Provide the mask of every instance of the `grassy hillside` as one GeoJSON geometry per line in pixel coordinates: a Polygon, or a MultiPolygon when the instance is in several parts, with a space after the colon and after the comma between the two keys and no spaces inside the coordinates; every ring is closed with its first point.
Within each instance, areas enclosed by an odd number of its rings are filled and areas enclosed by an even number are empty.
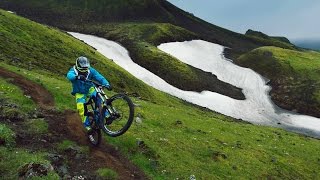
{"type": "Polygon", "coordinates": [[[176,7],[165,0],[138,1],[124,0],[119,1],[109,0],[90,1],[86,0],[45,1],[35,0],[28,1],[16,0],[4,0],[0,2],[0,7],[9,9],[39,22],[55,26],[65,30],[70,30],[98,35],[107,37],[121,43],[129,50],[133,60],[142,66],[161,77],[169,83],[181,89],[188,90],[199,91],[208,90],[220,93],[238,99],[245,99],[241,90],[218,80],[215,76],[184,64],[180,62],[176,59],[161,52],[154,47],[164,42],[180,40],[181,41],[193,39],[203,39],[223,45],[231,48],[226,50],[226,55],[233,59],[243,53],[263,45],[271,45],[289,48],[295,48],[280,41],[267,39],[261,39],[233,32],[206,22],[176,7]],[[136,36],[135,32],[139,32],[138,36],[136,36]]]}
{"type": "Polygon", "coordinates": [[[195,39],[199,39],[200,36],[183,28],[167,23],[150,23],[150,21],[157,22],[174,22],[169,19],[170,15],[158,1],[139,2],[135,4],[136,9],[130,9],[126,4],[130,2],[124,0],[119,2],[113,1],[102,1],[109,5],[102,8],[106,13],[106,18],[103,18],[105,15],[95,11],[94,14],[102,17],[95,18],[85,12],[90,11],[102,5],[95,1],[90,1],[88,8],[83,7],[81,2],[70,1],[52,1],[42,2],[33,1],[32,5],[29,1],[24,1],[17,4],[11,1],[7,3],[11,9],[10,3],[13,3],[12,8],[38,21],[53,25],[66,30],[95,34],[101,36],[107,37],[120,43],[128,49],[134,61],[157,75],[161,77],[169,83],[181,89],[196,91],[200,92],[204,90],[208,90],[226,95],[238,99],[245,99],[240,89],[220,81],[217,77],[211,74],[182,63],[176,59],[158,50],[155,46],[163,42],[176,41],[181,41],[195,39]],[[130,12],[136,14],[129,16],[136,18],[134,23],[128,22],[123,22],[122,16],[128,21],[133,20],[120,12],[123,11],[130,12]],[[112,15],[108,16],[109,11],[108,8],[118,11],[112,15]],[[147,15],[150,9],[159,9],[156,11],[152,11],[152,16],[147,15]],[[112,21],[123,23],[102,23],[112,21]],[[51,19],[57,17],[63,17],[65,18],[51,19]],[[78,10],[83,10],[83,13],[78,12],[78,10]],[[84,13],[86,18],[81,18],[84,13]],[[110,20],[111,16],[115,18],[110,20]],[[35,12],[39,10],[42,12],[35,12]],[[87,18],[90,20],[84,20],[87,18]]]}
{"type": "Polygon", "coordinates": [[[287,38],[283,37],[275,37],[269,36],[261,32],[251,30],[250,28],[245,34],[248,37],[256,40],[267,46],[272,46],[281,47],[287,49],[295,50],[296,48],[287,38]]]}
{"type": "Polygon", "coordinates": [[[271,80],[270,84],[273,88],[271,94],[272,99],[281,107],[292,110],[293,109],[301,113],[309,114],[315,116],[320,117],[320,53],[313,51],[306,51],[302,52],[296,51],[273,47],[263,47],[254,50],[242,56],[238,59],[238,63],[246,67],[251,68],[271,80]]]}
{"type": "Polygon", "coordinates": [[[170,23],[187,29],[201,36],[201,38],[213,42],[232,48],[230,55],[234,57],[260,46],[267,45],[281,46],[285,44],[274,43],[271,41],[266,40],[262,41],[259,39],[248,37],[211,24],[200,19],[191,14],[180,9],[165,0],[121,0],[117,1],[113,0],[101,0],[97,1],[79,0],[75,0],[55,1],[51,0],[47,1],[33,0],[28,1],[18,0],[4,0],[0,2],[0,7],[13,10],[40,22],[64,28],[71,24],[83,25],[84,24],[114,22],[151,22],[170,23]]]}
{"type": "MultiPolygon", "coordinates": [[[[55,103],[60,111],[67,109],[75,109],[74,99],[70,94],[70,84],[63,76],[79,53],[87,55],[95,62],[95,66],[104,74],[110,78],[116,90],[122,91],[124,89],[141,94],[143,99],[131,97],[137,105],[135,114],[141,118],[142,122],[135,122],[126,134],[117,138],[105,137],[105,140],[113,145],[138,166],[152,179],[187,179],[194,176],[198,179],[246,179],[250,178],[293,179],[316,179],[320,178],[319,140],[306,137],[274,128],[259,126],[243,123],[233,119],[189,104],[160,92],[146,85],[133,77],[88,46],[55,29],[40,25],[30,21],[5,12],[0,10],[0,34],[1,42],[6,42],[6,46],[1,45],[0,58],[1,67],[22,75],[27,79],[42,85],[47,88],[55,98],[55,103]]],[[[37,139],[52,133],[50,128],[46,129],[46,123],[50,123],[49,119],[33,121],[33,114],[38,111],[31,107],[37,106],[27,97],[21,94],[21,90],[10,83],[10,79],[1,79],[1,102],[0,114],[6,116],[0,120],[0,140],[9,143],[0,145],[1,170],[0,176],[17,179],[17,171],[24,163],[37,162],[45,164],[53,164],[54,162],[46,157],[53,151],[60,151],[77,142],[61,139],[61,144],[53,144],[51,149],[33,149],[27,145],[21,145],[21,136],[15,139],[15,135],[22,131],[37,139]],[[21,121],[13,123],[7,120],[8,115],[13,115],[15,120],[19,116],[21,121]],[[40,131],[35,131],[34,124],[42,127],[40,131]],[[19,123],[19,128],[13,124],[19,123]]],[[[55,179],[59,175],[54,171],[48,175],[47,179],[55,179]]],[[[86,147],[81,147],[83,153],[87,153],[86,147]]]]}
{"type": "MultiPolygon", "coordinates": [[[[7,79],[5,79],[0,76],[0,118],[0,156],[1,160],[0,165],[1,170],[0,173],[1,177],[8,179],[18,179],[18,172],[24,164],[32,162],[37,163],[41,163],[47,165],[51,164],[46,158],[47,153],[42,151],[32,152],[28,151],[16,143],[17,136],[21,136],[21,134],[17,134],[15,130],[22,120],[30,117],[30,114],[35,114],[34,110],[36,106],[32,100],[28,97],[24,96],[22,90],[8,82],[7,83],[7,79]]],[[[48,179],[56,179],[59,177],[57,173],[52,172],[47,175],[48,176],[42,177],[48,179]]],[[[38,126],[32,129],[39,129],[42,127],[38,126]]],[[[28,127],[24,125],[23,129],[28,129],[28,127]]],[[[1,63],[1,67],[6,65],[1,63]]]]}
{"type": "Polygon", "coordinates": [[[0,26],[0,38],[1,42],[7,42],[0,44],[0,60],[13,65],[32,70],[32,69],[42,71],[58,74],[64,76],[67,72],[74,64],[77,57],[83,55],[87,56],[90,59],[93,66],[104,74],[110,81],[115,86],[116,90],[133,93],[137,92],[142,98],[156,100],[157,95],[152,92],[150,87],[145,85],[128,73],[120,68],[114,63],[111,60],[107,59],[90,47],[79,45],[80,41],[76,40],[65,33],[57,33],[58,31],[50,27],[41,26],[31,21],[23,19],[11,14],[1,11],[0,26]]]}
{"type": "Polygon", "coordinates": [[[174,86],[184,90],[196,91],[200,92],[204,90],[208,90],[229,96],[238,99],[243,99],[245,98],[240,88],[235,87],[222,81],[218,80],[216,76],[183,63],[177,59],[163,52],[156,47],[158,45],[162,42],[175,41],[181,41],[194,38],[196,35],[182,28],[166,23],[114,23],[110,24],[106,24],[86,26],[72,26],[71,31],[80,31],[89,34],[96,34],[119,42],[127,48],[131,57],[135,62],[149,70],[174,86]]]}
{"type": "MultiPolygon", "coordinates": [[[[29,9],[33,9],[35,8],[39,10],[39,12],[44,14],[44,16],[38,16],[37,19],[41,21],[45,21],[50,20],[53,24],[63,23],[67,22],[76,24],[83,23],[90,23],[94,19],[95,22],[99,22],[138,21],[159,21],[166,22],[174,20],[170,13],[160,6],[158,0],[98,0],[94,1],[86,0],[68,0],[60,1],[50,0],[44,1],[34,0],[26,1],[20,0],[12,1],[8,0],[2,2],[3,6],[9,6],[10,8],[17,5],[22,11],[26,11],[29,9]]],[[[32,12],[23,12],[29,15],[33,15],[32,12]]]]}

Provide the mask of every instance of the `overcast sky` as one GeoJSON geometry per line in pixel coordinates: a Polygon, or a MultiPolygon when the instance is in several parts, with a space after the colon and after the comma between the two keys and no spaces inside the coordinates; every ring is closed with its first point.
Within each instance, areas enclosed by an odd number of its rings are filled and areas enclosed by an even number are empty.
{"type": "Polygon", "coordinates": [[[194,15],[211,23],[236,32],[244,33],[249,29],[261,31],[269,35],[278,36],[287,36],[290,40],[299,39],[313,39],[315,38],[320,39],[320,0],[167,0],[184,10],[194,14],[194,15]]]}

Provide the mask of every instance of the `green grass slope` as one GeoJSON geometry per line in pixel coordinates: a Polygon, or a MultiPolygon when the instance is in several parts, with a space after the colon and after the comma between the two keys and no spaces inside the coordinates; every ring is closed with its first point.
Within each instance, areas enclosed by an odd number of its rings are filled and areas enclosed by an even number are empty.
{"type": "Polygon", "coordinates": [[[177,59],[163,52],[156,47],[158,45],[162,42],[175,41],[183,41],[186,39],[192,39],[196,37],[194,33],[168,23],[114,23],[110,24],[106,24],[85,26],[72,26],[70,30],[75,31],[80,31],[89,34],[96,34],[119,42],[127,48],[131,57],[135,62],[149,70],[174,86],[184,90],[200,92],[204,90],[209,90],[216,92],[238,99],[243,99],[245,98],[240,88],[231,85],[221,81],[215,76],[210,73],[206,72],[183,63],[177,59]]]}
{"type": "Polygon", "coordinates": [[[0,43],[0,60],[13,65],[32,70],[43,71],[58,74],[62,76],[66,74],[69,68],[73,66],[77,57],[81,55],[85,55],[90,59],[93,66],[104,74],[114,85],[118,91],[121,91],[133,93],[138,92],[143,98],[155,100],[158,95],[154,95],[154,94],[150,87],[145,85],[128,73],[120,68],[114,63],[111,60],[107,59],[90,47],[81,45],[78,40],[76,40],[67,34],[58,32],[59,31],[48,27],[39,25],[31,21],[16,17],[18,16],[1,11],[0,16],[0,41],[5,43],[0,43]]]}
{"type": "Polygon", "coordinates": [[[86,1],[88,6],[84,6],[84,1],[38,1],[34,0],[32,1],[13,1],[3,2],[2,5],[7,5],[20,13],[40,22],[58,27],[67,30],[98,35],[103,37],[107,37],[120,43],[126,47],[135,62],[159,76],[169,83],[181,89],[191,91],[199,91],[208,90],[220,93],[238,99],[243,99],[245,98],[240,89],[218,80],[216,76],[185,64],[159,50],[155,47],[161,43],[172,41],[181,41],[201,38],[200,36],[181,27],[173,25],[172,15],[163,6],[158,0],[150,1],[136,1],[130,2],[126,0],[118,1],[86,1]],[[106,22],[122,22],[120,23],[104,23],[106,22]],[[128,4],[135,4],[129,8],[128,4]],[[170,23],[157,23],[159,22],[172,22],[170,23]],[[101,6],[101,4],[106,4],[106,6],[101,6]],[[90,14],[86,12],[95,12],[90,14]],[[127,16],[128,13],[132,15],[127,16]],[[96,15],[100,17],[93,17],[96,15]]]}
{"type": "Polygon", "coordinates": [[[254,50],[242,56],[238,59],[238,63],[246,67],[251,68],[271,80],[270,84],[273,88],[271,94],[272,99],[281,107],[292,110],[294,109],[298,112],[315,116],[320,118],[320,53],[313,51],[306,51],[302,52],[274,47],[263,47],[254,50]]]}
{"type": "MultiPolygon", "coordinates": [[[[36,106],[32,100],[28,97],[23,95],[21,89],[4,79],[0,76],[0,131],[0,160],[1,158],[0,167],[0,176],[6,179],[19,179],[18,172],[22,166],[30,162],[39,163],[47,165],[51,163],[46,159],[46,153],[41,151],[37,152],[30,152],[25,149],[17,146],[16,140],[18,135],[14,130],[18,121],[29,118],[29,114],[34,114],[34,110],[36,106]]],[[[47,175],[41,178],[48,179],[56,179],[59,177],[57,173],[52,172],[47,175]]],[[[38,126],[32,129],[37,131],[41,128],[38,126]]],[[[1,67],[6,66],[1,64],[1,67]]],[[[27,126],[22,128],[27,129],[27,126]]],[[[34,124],[29,124],[32,126],[34,124]]]]}
{"type": "MultiPolygon", "coordinates": [[[[136,116],[140,117],[140,121],[134,123],[127,133],[120,137],[116,138],[105,137],[106,141],[116,147],[126,156],[139,167],[152,179],[188,179],[194,176],[198,179],[247,179],[251,178],[292,179],[316,179],[320,178],[319,140],[313,139],[275,128],[257,126],[246,123],[242,123],[233,119],[189,104],[160,92],[147,86],[130,75],[94,50],[83,43],[72,38],[64,33],[2,11],[0,11],[0,34],[1,42],[6,42],[6,46],[10,47],[1,46],[0,57],[0,64],[2,68],[8,69],[44,86],[54,95],[56,105],[60,110],[69,109],[75,109],[74,99],[70,94],[70,84],[63,76],[78,54],[85,54],[95,61],[95,66],[105,75],[109,77],[117,90],[122,90],[121,82],[125,82],[124,88],[140,93],[144,99],[132,98],[136,105],[136,116]],[[55,61],[59,62],[61,70],[53,67],[51,63],[55,61]],[[121,77],[112,77],[111,70],[115,73],[119,73],[121,77]],[[16,33],[10,32],[17,28],[16,33]],[[56,54],[60,59],[50,54],[56,54]],[[28,48],[34,48],[31,52],[28,48]],[[56,47],[65,47],[60,49],[56,47]]],[[[0,148],[1,168],[0,173],[1,177],[9,177],[13,179],[17,177],[17,169],[27,162],[40,162],[45,164],[52,163],[44,158],[46,152],[21,149],[15,145],[11,147],[1,144],[0,148]]],[[[13,142],[14,125],[5,121],[3,117],[0,121],[1,138],[13,142]]],[[[1,93],[0,99],[8,99],[5,101],[15,101],[15,97],[21,97],[28,101],[27,97],[23,96],[20,91],[15,90],[3,96],[1,93]]],[[[4,91],[17,88],[1,80],[4,91]]],[[[25,126],[34,130],[33,120],[25,126]]],[[[58,175],[53,171],[47,179],[54,178],[58,175]]],[[[27,114],[27,109],[17,114],[27,114]]],[[[24,101],[18,102],[17,107],[21,106],[24,101]]],[[[45,127],[42,123],[36,122],[40,127],[45,127]]],[[[63,149],[63,143],[57,147],[63,149]]],[[[7,106],[5,107],[12,108],[17,106],[7,106]]],[[[28,118],[28,114],[24,118],[28,118]]]]}
{"type": "MultiPolygon", "coordinates": [[[[76,23],[74,24],[83,23],[89,23],[93,20],[96,22],[108,22],[131,21],[158,21],[167,22],[172,20],[173,18],[165,9],[160,6],[158,0],[98,0],[94,1],[86,0],[67,0],[61,1],[51,0],[43,1],[35,0],[31,0],[27,1],[19,0],[13,1],[10,0],[6,1],[2,1],[1,5],[15,8],[12,6],[15,6],[23,11],[26,11],[30,9],[37,9],[44,16],[37,16],[36,18],[41,21],[46,21],[50,20],[54,24],[58,25],[58,23],[76,23]]],[[[23,12],[29,15],[33,15],[32,12],[23,12]]]]}
{"type": "Polygon", "coordinates": [[[245,34],[248,37],[256,40],[261,42],[261,43],[266,45],[267,46],[272,46],[281,47],[287,49],[295,50],[296,49],[295,45],[290,42],[287,38],[283,37],[275,37],[269,36],[261,32],[251,30],[250,28],[245,34]]]}
{"type": "Polygon", "coordinates": [[[16,0],[4,0],[0,2],[0,7],[14,11],[27,17],[42,23],[52,25],[61,29],[93,34],[111,38],[123,44],[130,52],[135,62],[161,77],[169,83],[181,89],[188,90],[199,91],[208,90],[226,95],[236,99],[245,99],[240,89],[219,81],[215,76],[179,62],[178,60],[158,51],[154,46],[164,42],[180,40],[181,41],[193,39],[202,39],[220,44],[229,47],[226,51],[226,55],[233,59],[243,53],[263,45],[269,45],[278,46],[286,48],[295,48],[280,41],[272,39],[261,39],[236,33],[220,27],[213,25],[198,18],[176,7],[165,0],[133,0],[122,0],[118,1],[112,0],[104,0],[94,1],[82,0],[48,1],[32,0],[28,1],[16,0]],[[139,31],[145,34],[137,40],[133,40],[132,35],[132,31],[136,32],[139,31]],[[114,22],[118,24],[116,32],[114,22]],[[93,28],[93,26],[104,26],[99,28],[93,28]]]}
{"type": "Polygon", "coordinates": [[[71,24],[83,25],[84,24],[114,22],[148,22],[169,23],[188,29],[188,30],[198,34],[204,39],[232,48],[230,54],[233,58],[243,53],[263,45],[270,45],[282,47],[283,44],[272,41],[253,38],[237,33],[228,30],[214,25],[204,21],[197,17],[176,7],[166,0],[100,0],[96,1],[82,0],[67,0],[61,1],[47,0],[49,1],[33,0],[26,1],[20,0],[2,0],[0,3],[0,7],[7,9],[13,10],[37,21],[59,27],[67,27],[71,24]]]}

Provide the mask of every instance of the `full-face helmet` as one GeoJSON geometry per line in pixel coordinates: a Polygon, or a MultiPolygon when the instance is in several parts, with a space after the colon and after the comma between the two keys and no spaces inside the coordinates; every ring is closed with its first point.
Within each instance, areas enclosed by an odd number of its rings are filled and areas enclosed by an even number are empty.
{"type": "Polygon", "coordinates": [[[80,72],[88,72],[89,68],[90,68],[90,64],[88,58],[87,58],[83,56],[79,57],[76,59],[76,69],[80,72]]]}

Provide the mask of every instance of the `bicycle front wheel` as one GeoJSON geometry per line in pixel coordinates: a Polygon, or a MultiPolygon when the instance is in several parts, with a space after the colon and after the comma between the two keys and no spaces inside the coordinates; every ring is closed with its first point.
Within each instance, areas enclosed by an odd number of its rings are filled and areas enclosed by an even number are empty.
{"type": "Polygon", "coordinates": [[[121,135],[127,131],[131,125],[133,121],[134,115],[134,106],[130,98],[127,96],[123,94],[118,94],[113,96],[108,100],[107,104],[108,105],[103,107],[101,115],[101,127],[104,132],[108,135],[114,137],[120,136],[121,135]]]}

